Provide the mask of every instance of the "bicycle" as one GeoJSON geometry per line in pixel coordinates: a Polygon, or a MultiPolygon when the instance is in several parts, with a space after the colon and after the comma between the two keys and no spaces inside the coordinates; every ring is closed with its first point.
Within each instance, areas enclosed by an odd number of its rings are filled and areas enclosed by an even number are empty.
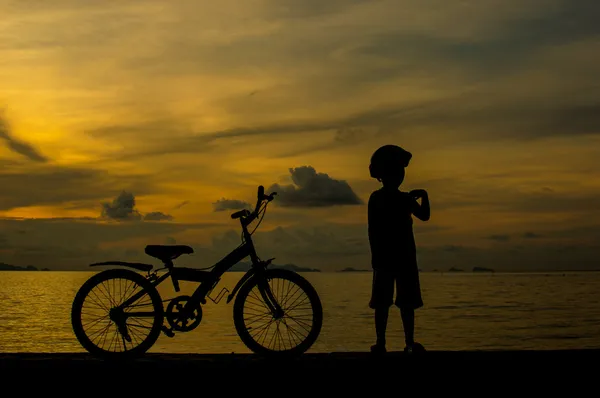
{"type": "Polygon", "coordinates": [[[111,265],[128,268],[113,268],[101,271],[88,279],[80,288],[74,298],[71,311],[71,323],[77,340],[90,354],[107,359],[122,359],[142,356],[154,345],[162,332],[169,337],[174,337],[176,332],[188,332],[198,328],[202,319],[202,307],[208,298],[217,305],[227,292],[227,304],[235,298],[233,314],[235,328],[242,341],[253,353],[268,357],[288,355],[299,355],[305,352],[313,345],[321,331],[323,319],[323,309],[318,293],[309,281],[294,271],[275,268],[268,268],[274,258],[263,261],[258,257],[251,237],[262,221],[268,205],[274,198],[276,192],[265,195],[263,186],[259,186],[256,206],[252,212],[246,209],[231,214],[231,218],[240,220],[242,231],[242,243],[219,261],[209,267],[200,269],[175,266],[172,261],[184,254],[193,254],[193,248],[185,245],[146,245],[145,253],[162,261],[164,267],[154,270],[151,264],[111,261],[89,264],[94,267],[111,265]],[[214,300],[210,295],[226,271],[249,255],[251,259],[251,267],[240,279],[231,292],[224,287],[214,300]],[[163,300],[156,287],[170,277],[176,292],[180,292],[179,281],[186,281],[199,283],[191,296],[183,295],[163,300]],[[109,287],[115,287],[126,298],[119,300],[110,299],[107,305],[93,303],[94,299],[106,298],[109,287]],[[105,315],[89,320],[83,319],[92,309],[107,311],[105,315]],[[274,296],[284,291],[285,281],[292,285],[292,294],[279,299],[274,296]],[[109,341],[108,348],[101,347],[96,339],[107,342],[107,335],[113,327],[116,333],[109,341]],[[267,334],[273,324],[277,328],[269,341],[275,345],[266,347],[267,334]],[[252,232],[248,232],[248,225],[260,216],[260,220],[252,232]],[[262,301],[262,311],[246,308],[262,301]],[[288,315],[299,308],[307,311],[295,316],[288,315]],[[98,329],[88,334],[84,329],[87,325],[98,329]],[[138,309],[143,306],[142,299],[150,308],[146,311],[138,309]],[[89,310],[84,308],[88,301],[93,302],[89,310]],[[266,326],[256,326],[259,321],[266,321],[266,326]],[[287,339],[283,337],[281,327],[287,332],[287,339]],[[164,309],[163,302],[169,302],[164,309]],[[146,331],[145,337],[139,336],[146,331]],[[125,280],[125,286],[119,280],[125,280]]]}

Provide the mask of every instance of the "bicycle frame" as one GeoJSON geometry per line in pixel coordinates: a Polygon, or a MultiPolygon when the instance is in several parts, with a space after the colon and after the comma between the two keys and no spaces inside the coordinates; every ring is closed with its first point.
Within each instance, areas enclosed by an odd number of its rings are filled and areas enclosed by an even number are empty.
{"type": "MultiPolygon", "coordinates": [[[[262,201],[261,197],[262,193],[259,193],[259,199],[254,212],[250,213],[246,210],[233,214],[232,219],[239,216],[244,238],[244,243],[233,250],[227,255],[212,266],[212,270],[208,271],[185,267],[175,267],[171,259],[164,262],[167,272],[161,276],[149,278],[154,288],[170,277],[172,281],[175,291],[179,291],[179,281],[199,282],[200,284],[185,305],[183,312],[192,313],[197,306],[206,303],[206,298],[218,283],[222,276],[226,272],[233,266],[247,257],[251,258],[252,266],[238,282],[228,297],[227,304],[231,301],[239,289],[253,277],[260,277],[272,259],[267,261],[261,261],[258,257],[252,239],[247,227],[256,217],[262,201]]],[[[265,280],[260,280],[258,284],[260,293],[270,310],[275,314],[280,314],[281,310],[265,280]]],[[[122,307],[130,305],[144,295],[143,291],[134,295],[123,303],[122,307]]],[[[136,312],[128,315],[153,317],[154,313],[136,312]]]]}

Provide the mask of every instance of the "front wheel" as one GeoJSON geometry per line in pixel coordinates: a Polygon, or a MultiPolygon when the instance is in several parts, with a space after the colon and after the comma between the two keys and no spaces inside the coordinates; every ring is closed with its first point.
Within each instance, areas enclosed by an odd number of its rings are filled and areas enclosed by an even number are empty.
{"type": "Polygon", "coordinates": [[[155,287],[145,278],[140,274],[126,269],[111,269],[96,274],[86,281],[77,293],[72,304],[71,319],[73,329],[76,337],[82,346],[91,354],[106,359],[129,359],[145,353],[156,341],[159,336],[163,322],[163,305],[159,294],[155,287]]]}
{"type": "Polygon", "coordinates": [[[314,288],[305,278],[294,272],[286,270],[271,269],[265,271],[263,275],[253,277],[240,289],[234,304],[234,323],[239,336],[244,344],[253,352],[264,356],[283,355],[298,355],[304,353],[313,345],[321,331],[323,318],[322,305],[318,294],[314,288]],[[272,295],[282,310],[281,316],[274,316],[265,302],[259,289],[260,281],[266,281],[272,295]]]}

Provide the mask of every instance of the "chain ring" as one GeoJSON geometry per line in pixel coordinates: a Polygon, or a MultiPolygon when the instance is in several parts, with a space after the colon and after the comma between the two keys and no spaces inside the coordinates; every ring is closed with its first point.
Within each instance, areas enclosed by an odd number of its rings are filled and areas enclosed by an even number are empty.
{"type": "Polygon", "coordinates": [[[168,305],[165,312],[165,316],[172,329],[177,331],[184,332],[190,331],[196,328],[201,323],[202,315],[202,309],[200,305],[194,310],[192,318],[185,317],[184,319],[181,319],[181,312],[187,301],[189,301],[190,297],[185,295],[183,296],[179,296],[171,300],[168,305]]]}

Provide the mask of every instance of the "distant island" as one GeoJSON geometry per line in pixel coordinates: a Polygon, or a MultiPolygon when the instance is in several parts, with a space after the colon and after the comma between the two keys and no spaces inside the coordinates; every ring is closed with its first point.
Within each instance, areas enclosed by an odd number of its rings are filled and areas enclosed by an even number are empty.
{"type": "Polygon", "coordinates": [[[464,272],[463,270],[458,268],[452,267],[447,271],[450,272],[464,272]]]}
{"type": "Polygon", "coordinates": [[[338,272],[370,272],[370,270],[364,269],[357,269],[350,267],[348,267],[341,270],[336,271],[338,272]]]}
{"type": "MultiPolygon", "coordinates": [[[[29,265],[25,267],[22,267],[8,264],[4,263],[0,263],[0,271],[40,271],[35,266],[29,265]]],[[[49,271],[49,269],[47,268],[43,268],[42,271],[49,271]]]]}

